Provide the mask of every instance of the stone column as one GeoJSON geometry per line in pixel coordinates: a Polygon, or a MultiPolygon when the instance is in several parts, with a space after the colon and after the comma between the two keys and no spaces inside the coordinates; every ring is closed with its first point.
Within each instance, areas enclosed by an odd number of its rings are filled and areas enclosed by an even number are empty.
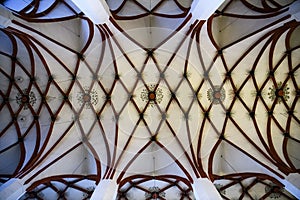
{"type": "Polygon", "coordinates": [[[26,192],[25,189],[25,188],[21,179],[13,178],[3,184],[0,188],[0,199],[11,200],[15,200],[20,198],[26,192]]]}
{"type": "Polygon", "coordinates": [[[222,198],[212,182],[209,179],[205,178],[198,178],[197,181],[196,179],[192,185],[194,193],[196,200],[222,200],[222,198]]]}
{"type": "Polygon", "coordinates": [[[118,186],[116,182],[116,181],[109,179],[104,179],[106,180],[101,180],[99,184],[96,186],[95,190],[92,195],[91,198],[91,200],[115,200],[117,196],[118,186]]]}
{"type": "Polygon", "coordinates": [[[110,12],[108,7],[105,1],[103,0],[84,0],[86,1],[80,0],[72,0],[75,5],[88,17],[96,24],[102,24],[108,22],[110,12]]]}
{"type": "Polygon", "coordinates": [[[11,20],[13,17],[12,13],[10,12],[12,11],[10,11],[2,5],[0,3],[0,28],[5,28],[11,25],[11,20]]]}
{"type": "Polygon", "coordinates": [[[285,185],[285,189],[293,195],[299,199],[300,199],[300,174],[296,173],[292,173],[290,174],[284,179],[280,181],[285,185]]]}
{"type": "Polygon", "coordinates": [[[207,1],[205,0],[199,0],[197,1],[193,1],[191,8],[192,14],[193,12],[193,17],[200,20],[207,20],[221,5],[226,0],[211,0],[207,1]]]}

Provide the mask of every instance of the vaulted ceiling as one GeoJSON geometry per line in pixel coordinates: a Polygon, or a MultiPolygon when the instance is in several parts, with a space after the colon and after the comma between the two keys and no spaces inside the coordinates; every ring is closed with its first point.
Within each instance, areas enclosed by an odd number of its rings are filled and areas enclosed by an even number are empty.
{"type": "Polygon", "coordinates": [[[300,164],[300,114],[299,95],[300,41],[299,2],[291,0],[227,0],[207,19],[201,19],[198,8],[206,5],[197,0],[152,0],[109,0],[101,2],[108,12],[100,15],[107,16],[107,20],[99,24],[94,23],[70,0],[25,1],[3,0],[1,8],[3,18],[0,31],[0,176],[1,185],[13,177],[24,181],[27,192],[21,199],[89,199],[96,185],[103,179],[113,179],[119,184],[118,199],[194,199],[192,185],[197,178],[208,178],[213,182],[224,199],[295,199],[284,187],[282,181],[290,174],[299,174],[300,164]]]}

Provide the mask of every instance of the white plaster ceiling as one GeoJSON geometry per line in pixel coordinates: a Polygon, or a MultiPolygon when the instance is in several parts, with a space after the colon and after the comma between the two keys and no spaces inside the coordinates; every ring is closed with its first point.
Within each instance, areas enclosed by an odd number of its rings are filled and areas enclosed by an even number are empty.
{"type": "MultiPolygon", "coordinates": [[[[70,1],[35,1],[31,4],[7,0],[1,3],[14,14],[8,27],[1,28],[0,65],[1,90],[0,125],[0,176],[2,183],[12,177],[22,178],[29,189],[29,194],[37,195],[41,190],[45,199],[62,198],[82,199],[80,194],[90,196],[87,186],[91,189],[102,179],[113,179],[120,183],[119,195],[131,199],[145,198],[145,191],[155,184],[161,188],[168,187],[165,191],[166,199],[177,198],[172,195],[193,199],[190,184],[198,177],[208,177],[217,184],[222,184],[220,191],[225,199],[239,198],[246,199],[261,197],[271,198],[271,192],[265,192],[273,183],[281,186],[279,181],[291,173],[299,173],[300,160],[297,150],[299,146],[299,63],[299,22],[294,19],[295,4],[290,1],[242,1],[225,1],[209,19],[200,19],[196,8],[200,6],[194,1],[164,1],[157,10],[150,10],[161,1],[127,1],[121,9],[117,9],[121,3],[113,0],[100,4],[112,11],[104,23],[95,24],[70,1]],[[69,189],[58,182],[71,182],[76,179],[80,180],[74,184],[85,190],[69,189]],[[59,190],[42,189],[49,181],[59,190]],[[135,188],[131,184],[140,180],[140,188],[135,188]],[[180,186],[166,187],[177,180],[180,186]],[[255,179],[261,186],[251,186],[255,179]],[[239,184],[234,186],[233,179],[239,184]],[[165,176],[164,180],[156,180],[165,176]],[[148,177],[157,177],[152,180],[148,177]]],[[[286,191],[281,190],[273,194],[280,194],[280,199],[292,198],[286,191]]]]}

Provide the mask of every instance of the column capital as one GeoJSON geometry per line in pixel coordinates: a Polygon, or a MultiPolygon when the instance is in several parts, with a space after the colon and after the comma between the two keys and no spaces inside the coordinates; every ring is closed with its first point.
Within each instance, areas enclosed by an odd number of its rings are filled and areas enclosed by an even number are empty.
{"type": "Polygon", "coordinates": [[[212,0],[208,1],[202,0],[198,0],[200,1],[193,1],[191,11],[192,12],[194,17],[201,20],[207,20],[220,6],[226,0],[212,0]]]}
{"type": "Polygon", "coordinates": [[[286,178],[281,180],[281,183],[283,183],[285,187],[286,190],[299,199],[300,199],[300,174],[298,173],[293,173],[289,174],[286,178]]]}
{"type": "Polygon", "coordinates": [[[115,180],[109,179],[104,179],[99,182],[99,183],[96,187],[90,199],[93,200],[109,200],[116,199],[117,195],[118,187],[118,185],[115,180]]]}
{"type": "Polygon", "coordinates": [[[11,179],[4,183],[0,188],[0,197],[1,199],[10,200],[15,200],[19,198],[26,192],[25,189],[24,184],[22,180],[17,178],[11,178],[11,179]]]}
{"type": "Polygon", "coordinates": [[[199,178],[193,181],[195,182],[192,185],[194,194],[196,199],[199,200],[222,200],[222,198],[212,182],[207,178],[199,178]]]}
{"type": "Polygon", "coordinates": [[[11,25],[12,21],[11,23],[11,19],[13,18],[13,15],[10,10],[7,9],[7,8],[0,4],[0,28],[6,28],[11,25]]]}
{"type": "Polygon", "coordinates": [[[88,17],[96,24],[102,24],[108,22],[109,16],[110,16],[110,12],[107,3],[103,0],[84,0],[86,1],[78,0],[72,0],[75,5],[88,17]]]}
{"type": "Polygon", "coordinates": [[[299,1],[295,1],[292,5],[291,7],[290,5],[289,12],[292,16],[292,18],[297,19],[295,20],[300,21],[300,11],[299,9],[300,3],[299,1]]]}

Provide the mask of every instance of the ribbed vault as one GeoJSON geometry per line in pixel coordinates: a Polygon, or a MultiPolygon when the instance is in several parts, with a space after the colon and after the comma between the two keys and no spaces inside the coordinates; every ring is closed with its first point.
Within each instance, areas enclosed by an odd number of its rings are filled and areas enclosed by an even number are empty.
{"type": "Polygon", "coordinates": [[[2,184],[12,178],[23,179],[28,192],[21,199],[89,199],[96,185],[104,179],[113,179],[119,184],[118,199],[194,199],[192,185],[197,178],[210,178],[224,199],[270,199],[274,198],[295,199],[284,187],[281,180],[293,173],[299,174],[300,160],[298,150],[300,141],[299,128],[299,68],[300,27],[295,12],[299,12],[298,2],[273,0],[265,1],[225,1],[208,20],[199,20],[194,16],[196,1],[136,1],[106,1],[110,11],[109,21],[96,25],[69,0],[35,1],[30,2],[6,0],[1,3],[7,12],[13,12],[9,26],[0,28],[0,65],[1,90],[0,95],[0,180],[2,184]]]}

